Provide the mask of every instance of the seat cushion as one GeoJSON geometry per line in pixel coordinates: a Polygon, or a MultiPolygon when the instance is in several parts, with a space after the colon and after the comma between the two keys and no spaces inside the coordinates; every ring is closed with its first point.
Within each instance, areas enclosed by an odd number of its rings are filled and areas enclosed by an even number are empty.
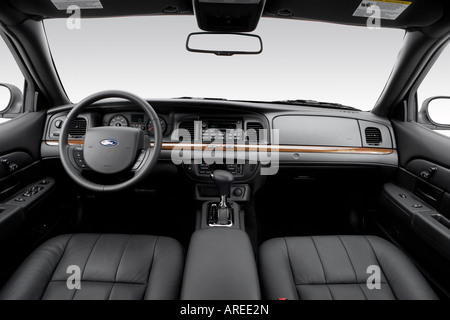
{"type": "Polygon", "coordinates": [[[57,236],[42,245],[31,254],[4,287],[0,293],[0,299],[25,299],[29,300],[48,299],[64,300],[69,299],[91,299],[100,300],[117,299],[121,300],[160,299],[179,299],[182,274],[184,263],[184,251],[181,245],[172,238],[141,235],[84,234],[57,236]],[[68,266],[78,266],[81,274],[80,289],[69,289],[67,285],[68,278],[72,275],[73,271],[68,273],[68,266]]]}
{"type": "Polygon", "coordinates": [[[285,298],[293,300],[332,300],[336,299],[351,300],[365,299],[372,300],[393,300],[438,299],[433,291],[421,274],[404,253],[387,241],[377,237],[369,236],[317,236],[313,237],[296,237],[278,238],[267,241],[260,247],[259,266],[264,298],[269,299],[285,298]],[[380,289],[373,288],[369,289],[367,283],[373,272],[370,266],[378,266],[380,271],[380,289]]]}

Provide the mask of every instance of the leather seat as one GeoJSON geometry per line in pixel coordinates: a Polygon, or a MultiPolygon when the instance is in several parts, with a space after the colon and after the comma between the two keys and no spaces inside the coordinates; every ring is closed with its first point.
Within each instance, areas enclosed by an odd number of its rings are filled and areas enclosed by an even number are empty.
{"type": "Polygon", "coordinates": [[[285,298],[291,300],[332,300],[336,299],[351,300],[365,299],[372,300],[380,299],[385,300],[419,300],[438,299],[425,279],[404,253],[390,243],[380,238],[371,236],[315,236],[313,237],[296,237],[278,238],[267,241],[260,247],[259,265],[263,294],[266,299],[276,299],[285,298]],[[381,273],[380,289],[369,289],[367,282],[373,271],[368,272],[368,266],[379,266],[381,273]]]}
{"type": "Polygon", "coordinates": [[[61,235],[48,241],[42,245],[29,256],[4,287],[0,293],[0,299],[26,300],[53,299],[64,300],[69,299],[92,299],[99,300],[116,299],[120,300],[161,299],[179,299],[184,260],[184,248],[175,240],[170,238],[140,235],[88,234],[61,235]],[[68,289],[67,280],[73,274],[67,272],[69,266],[78,266],[81,274],[81,289],[68,289]]]}

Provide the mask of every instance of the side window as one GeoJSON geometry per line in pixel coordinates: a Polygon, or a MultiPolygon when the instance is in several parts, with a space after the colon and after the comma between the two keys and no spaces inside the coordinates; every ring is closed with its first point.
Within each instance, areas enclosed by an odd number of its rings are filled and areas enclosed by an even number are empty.
{"type": "MultiPolygon", "coordinates": [[[[0,115],[9,112],[16,112],[22,108],[22,93],[24,85],[24,77],[13,56],[2,37],[0,37],[0,111],[0,115]]],[[[0,123],[1,123],[8,119],[0,117],[0,123]]]]}
{"type": "Polygon", "coordinates": [[[419,112],[418,119],[419,122],[440,133],[450,137],[450,48],[448,45],[435,62],[424,79],[417,91],[417,99],[419,112]]]}

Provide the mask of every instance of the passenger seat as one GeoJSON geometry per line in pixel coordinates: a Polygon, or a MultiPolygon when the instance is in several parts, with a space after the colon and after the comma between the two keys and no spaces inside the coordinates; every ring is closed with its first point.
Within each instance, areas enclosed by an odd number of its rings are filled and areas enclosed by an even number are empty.
{"type": "Polygon", "coordinates": [[[270,300],[282,299],[297,300],[416,300],[435,300],[437,297],[430,286],[418,270],[402,251],[390,243],[378,237],[370,236],[314,236],[312,237],[291,237],[271,239],[261,246],[259,256],[259,267],[263,297],[270,300]],[[379,276],[380,282],[376,282],[377,269],[379,276]],[[374,283],[379,283],[379,288],[374,287],[374,283]]]}

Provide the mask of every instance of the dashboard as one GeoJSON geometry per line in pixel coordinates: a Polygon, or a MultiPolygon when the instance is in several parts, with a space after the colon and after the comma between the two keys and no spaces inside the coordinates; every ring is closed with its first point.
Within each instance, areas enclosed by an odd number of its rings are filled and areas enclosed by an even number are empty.
{"type": "MultiPolygon", "coordinates": [[[[163,132],[162,150],[160,157],[160,161],[172,161],[174,152],[181,148],[189,153],[189,160],[181,165],[187,176],[198,181],[209,181],[209,172],[218,168],[227,170],[235,174],[235,180],[245,182],[253,178],[266,164],[258,158],[255,162],[251,155],[266,156],[277,155],[276,160],[280,167],[329,166],[365,166],[389,168],[396,168],[398,163],[395,138],[390,122],[369,112],[246,102],[197,100],[193,99],[149,100],[157,113],[163,132]],[[206,153],[220,152],[231,157],[231,161],[209,164],[201,157],[206,153]],[[189,134],[190,140],[177,133],[177,129],[182,129],[189,134]],[[255,132],[256,136],[250,136],[247,132],[255,132]]],[[[91,127],[108,126],[133,127],[144,131],[152,139],[154,125],[141,110],[127,103],[117,101],[108,103],[97,104],[87,109],[72,123],[69,135],[69,144],[82,144],[85,132],[91,127]]],[[[41,153],[44,158],[58,157],[58,140],[61,126],[72,105],[50,109],[47,114],[47,122],[41,146],[41,153]]]]}

